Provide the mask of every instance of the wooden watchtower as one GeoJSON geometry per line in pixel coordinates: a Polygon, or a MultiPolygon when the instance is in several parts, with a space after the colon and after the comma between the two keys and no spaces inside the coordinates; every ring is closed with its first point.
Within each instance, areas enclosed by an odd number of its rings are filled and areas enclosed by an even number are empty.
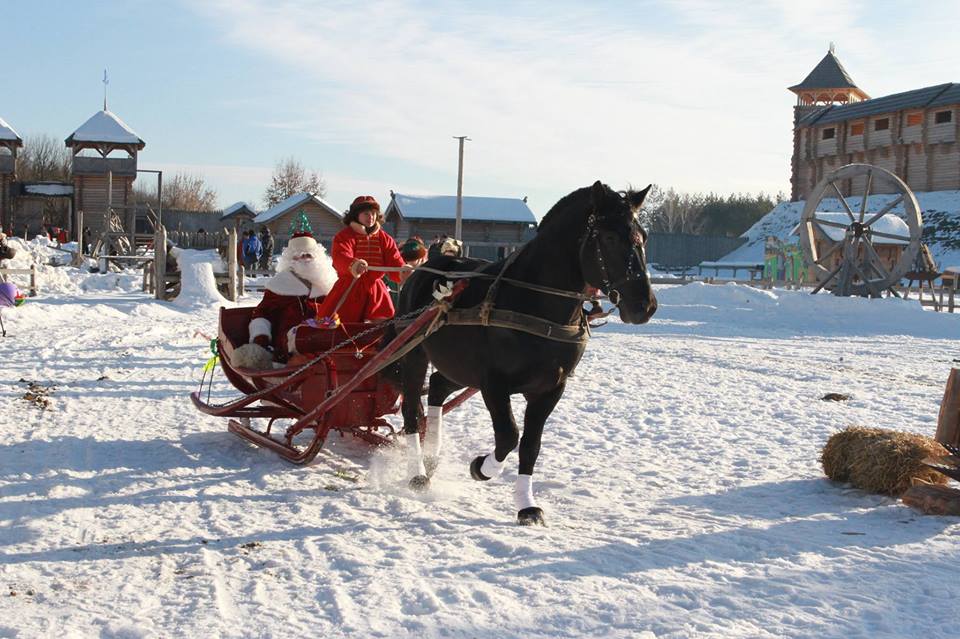
{"type": "Polygon", "coordinates": [[[797,102],[794,108],[794,148],[791,171],[791,200],[795,201],[800,199],[800,161],[802,141],[800,131],[800,121],[813,111],[837,104],[849,104],[871,99],[868,95],[855,84],[836,56],[833,43],[831,43],[828,52],[801,83],[787,88],[797,95],[797,102]]]}
{"type": "Polygon", "coordinates": [[[124,225],[133,223],[126,221],[133,216],[133,183],[137,175],[137,153],[145,147],[145,142],[115,114],[105,108],[92,116],[66,139],[65,143],[72,153],[72,172],[75,210],[82,213],[84,227],[89,227],[94,237],[110,229],[110,211],[116,214],[124,225]]]}
{"type": "Polygon", "coordinates": [[[13,220],[13,214],[11,198],[11,186],[16,178],[17,157],[18,151],[23,145],[22,138],[0,117],[0,230],[12,230],[13,220]]]}

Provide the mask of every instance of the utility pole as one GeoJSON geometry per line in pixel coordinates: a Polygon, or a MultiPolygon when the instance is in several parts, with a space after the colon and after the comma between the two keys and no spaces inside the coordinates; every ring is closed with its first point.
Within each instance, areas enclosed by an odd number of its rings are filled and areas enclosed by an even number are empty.
{"type": "Polygon", "coordinates": [[[452,136],[459,141],[459,154],[458,177],[456,209],[455,233],[454,238],[459,241],[462,241],[462,198],[463,174],[464,140],[468,141],[471,139],[466,136],[452,136]]]}

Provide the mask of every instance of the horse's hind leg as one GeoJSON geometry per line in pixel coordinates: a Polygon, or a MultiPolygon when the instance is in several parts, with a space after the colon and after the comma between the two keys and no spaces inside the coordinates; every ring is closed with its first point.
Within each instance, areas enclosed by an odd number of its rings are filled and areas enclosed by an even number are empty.
{"type": "Polygon", "coordinates": [[[526,395],[527,405],[524,417],[524,428],[519,447],[519,464],[518,475],[514,490],[514,498],[518,513],[518,523],[522,525],[545,525],[543,511],[537,505],[533,496],[532,483],[533,472],[540,450],[543,430],[546,420],[552,412],[564,391],[565,385],[561,384],[547,393],[536,395],[526,395]]]}
{"type": "Polygon", "coordinates": [[[443,404],[450,395],[465,387],[449,379],[437,370],[430,376],[427,409],[427,422],[423,445],[424,462],[426,470],[428,476],[432,476],[437,468],[443,441],[443,404]]]}
{"type": "Polygon", "coordinates": [[[470,465],[471,476],[476,480],[485,481],[501,474],[506,458],[511,451],[515,449],[519,440],[519,432],[512,412],[509,393],[504,390],[486,387],[481,390],[483,399],[492,419],[495,437],[495,449],[493,453],[476,457],[470,465]]]}
{"type": "Polygon", "coordinates": [[[420,397],[428,365],[428,359],[423,349],[419,347],[414,349],[402,359],[401,388],[403,397],[401,408],[404,424],[404,435],[407,451],[407,468],[410,487],[415,490],[422,490],[427,488],[429,481],[423,462],[418,425],[422,414],[422,406],[420,397]]]}

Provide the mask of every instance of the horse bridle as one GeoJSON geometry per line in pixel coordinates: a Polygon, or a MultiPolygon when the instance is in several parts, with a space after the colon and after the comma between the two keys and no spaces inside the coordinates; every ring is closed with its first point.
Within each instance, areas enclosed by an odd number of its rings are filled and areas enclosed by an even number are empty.
{"type": "MultiPolygon", "coordinates": [[[[643,246],[637,247],[634,243],[632,251],[628,252],[627,263],[624,276],[612,282],[604,259],[602,246],[600,240],[596,207],[594,207],[587,219],[587,228],[581,242],[579,254],[582,260],[588,241],[593,240],[596,249],[597,263],[601,276],[601,284],[598,288],[605,293],[612,304],[619,306],[621,295],[618,288],[624,284],[641,279],[647,274],[638,274],[634,267],[634,256],[638,247],[643,252],[643,246]]],[[[640,264],[645,263],[642,257],[636,256],[640,264]]]]}

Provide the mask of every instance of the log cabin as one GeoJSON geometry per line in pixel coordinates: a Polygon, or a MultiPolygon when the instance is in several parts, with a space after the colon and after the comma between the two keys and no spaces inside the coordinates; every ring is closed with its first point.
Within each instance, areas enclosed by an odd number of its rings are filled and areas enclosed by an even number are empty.
{"type": "Polygon", "coordinates": [[[0,117],[0,228],[11,235],[13,235],[12,185],[16,178],[17,159],[18,151],[23,145],[23,141],[16,131],[0,117]]]}
{"type": "MultiPolygon", "coordinates": [[[[936,191],[960,189],[960,83],[946,83],[876,98],[872,98],[856,85],[837,57],[832,44],[827,54],[802,82],[789,88],[797,97],[794,113],[793,153],[791,163],[791,197],[793,201],[805,200],[822,177],[834,169],[850,163],[865,163],[885,168],[900,177],[913,191],[936,191]]],[[[846,180],[841,186],[842,195],[863,195],[866,179],[846,180]]],[[[875,184],[870,194],[886,192],[875,184]]]]}

